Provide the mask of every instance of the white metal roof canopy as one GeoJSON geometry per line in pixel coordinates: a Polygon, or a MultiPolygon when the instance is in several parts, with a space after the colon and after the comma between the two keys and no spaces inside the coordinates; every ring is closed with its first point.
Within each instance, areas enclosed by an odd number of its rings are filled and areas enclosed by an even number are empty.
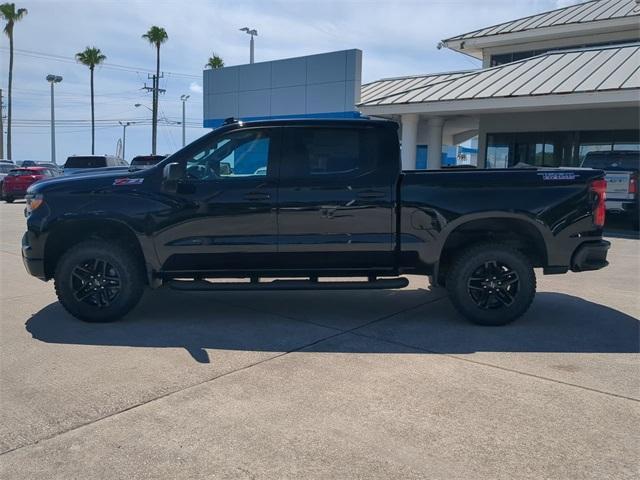
{"type": "Polygon", "coordinates": [[[618,103],[638,102],[640,90],[640,44],[552,52],[508,64],[458,75],[453,78],[442,77],[437,81],[417,87],[380,89],[370,96],[364,96],[359,108],[365,114],[381,114],[411,112],[421,113],[429,111],[438,112],[447,111],[459,104],[465,103],[454,110],[510,108],[547,107],[567,105],[618,103]]]}

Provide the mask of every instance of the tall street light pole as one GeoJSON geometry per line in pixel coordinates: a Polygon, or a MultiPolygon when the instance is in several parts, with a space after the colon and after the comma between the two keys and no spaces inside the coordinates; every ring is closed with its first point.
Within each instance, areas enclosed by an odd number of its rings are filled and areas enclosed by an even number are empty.
{"type": "Polygon", "coordinates": [[[63,80],[63,77],[51,74],[46,76],[46,80],[50,83],[51,95],[51,162],[56,165],[55,135],[55,124],[54,101],[54,84],[59,83],[63,80]]]}
{"type": "Polygon", "coordinates": [[[152,112],[153,115],[153,110],[147,106],[143,104],[139,103],[137,103],[133,105],[135,106],[133,107],[140,108],[138,107],[143,107],[152,112]]]}
{"type": "Polygon", "coordinates": [[[190,95],[181,95],[180,99],[182,102],[182,146],[184,147],[186,143],[185,138],[186,140],[185,123],[185,107],[187,99],[190,98],[190,95]]]}
{"type": "Polygon", "coordinates": [[[126,160],[125,152],[126,144],[126,128],[131,125],[136,123],[134,122],[126,121],[128,122],[119,121],[118,123],[123,127],[122,146],[122,156],[123,160],[126,160]]]}
{"type": "Polygon", "coordinates": [[[259,35],[256,29],[251,29],[248,27],[244,27],[239,30],[245,32],[251,36],[250,43],[250,64],[254,64],[254,36],[255,36],[259,35]]]}

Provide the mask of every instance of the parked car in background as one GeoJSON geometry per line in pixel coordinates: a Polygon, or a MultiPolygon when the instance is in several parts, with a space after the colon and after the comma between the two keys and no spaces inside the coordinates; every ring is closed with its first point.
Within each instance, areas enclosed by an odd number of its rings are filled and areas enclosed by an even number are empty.
{"type": "Polygon", "coordinates": [[[59,165],[51,162],[44,161],[40,162],[41,161],[37,162],[37,166],[41,166],[49,168],[53,170],[59,171],[61,173],[63,168],[59,165]]]}
{"type": "Polygon", "coordinates": [[[28,187],[37,181],[54,177],[60,175],[55,171],[47,167],[38,166],[36,167],[12,168],[7,174],[2,183],[2,198],[8,203],[12,203],[15,199],[24,198],[28,187]]]}
{"type": "Polygon", "coordinates": [[[162,160],[168,156],[166,155],[141,155],[133,158],[130,165],[132,169],[141,169],[148,168],[158,163],[162,160]]]}
{"type": "Polygon", "coordinates": [[[18,167],[33,167],[38,166],[38,162],[34,160],[23,160],[19,161],[16,161],[15,164],[18,167]]]}
{"type": "Polygon", "coordinates": [[[2,193],[2,187],[4,180],[4,179],[11,170],[15,168],[15,165],[11,162],[6,161],[2,160],[1,162],[0,160],[0,199],[3,198],[2,193]]]}
{"type": "Polygon", "coordinates": [[[118,157],[107,155],[86,155],[78,156],[74,155],[67,158],[67,159],[64,165],[63,173],[66,175],[76,173],[76,172],[88,169],[97,169],[111,167],[129,167],[126,161],[118,157]]]}
{"type": "Polygon", "coordinates": [[[584,157],[581,167],[605,170],[607,184],[606,195],[606,208],[608,212],[628,216],[634,227],[638,228],[640,212],[640,197],[638,193],[638,179],[640,168],[640,151],[605,151],[601,152],[590,152],[584,157]]]}

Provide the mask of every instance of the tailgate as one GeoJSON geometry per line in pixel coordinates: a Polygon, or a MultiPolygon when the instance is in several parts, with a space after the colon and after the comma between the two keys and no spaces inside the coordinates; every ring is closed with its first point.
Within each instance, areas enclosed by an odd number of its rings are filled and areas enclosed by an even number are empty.
{"type": "Polygon", "coordinates": [[[20,190],[18,191],[26,190],[30,185],[37,180],[31,175],[21,175],[19,176],[7,176],[4,181],[7,189],[20,190]]]}
{"type": "Polygon", "coordinates": [[[632,172],[606,172],[607,189],[606,192],[608,200],[621,199],[627,199],[629,196],[629,186],[632,174],[632,172]]]}

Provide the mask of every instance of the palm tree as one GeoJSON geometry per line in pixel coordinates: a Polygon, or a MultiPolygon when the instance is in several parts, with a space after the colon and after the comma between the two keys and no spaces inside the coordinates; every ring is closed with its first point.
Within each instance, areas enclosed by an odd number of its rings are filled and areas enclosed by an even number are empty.
{"type": "Polygon", "coordinates": [[[209,57],[208,61],[205,65],[205,68],[214,69],[216,69],[224,67],[224,63],[223,59],[214,52],[213,52],[211,57],[209,57]]]}
{"type": "Polygon", "coordinates": [[[9,62],[8,93],[8,105],[7,128],[7,159],[12,159],[12,150],[11,146],[12,138],[12,87],[13,67],[14,45],[13,32],[15,23],[19,21],[28,13],[27,9],[23,8],[16,9],[14,3],[4,3],[0,5],[0,15],[6,22],[4,31],[9,38],[10,51],[9,62]]]}
{"type": "Polygon", "coordinates": [[[154,79],[153,92],[152,126],[152,154],[156,154],[157,129],[158,109],[158,98],[160,67],[160,46],[168,40],[168,36],[166,31],[163,27],[153,26],[141,37],[147,40],[151,45],[156,47],[157,58],[156,59],[156,74],[154,79]]]}
{"type": "Polygon", "coordinates": [[[77,53],[75,57],[77,61],[89,67],[90,71],[90,83],[91,105],[91,150],[92,156],[95,152],[95,131],[94,100],[94,72],[95,66],[103,63],[106,58],[99,48],[87,46],[84,51],[77,53]]]}

